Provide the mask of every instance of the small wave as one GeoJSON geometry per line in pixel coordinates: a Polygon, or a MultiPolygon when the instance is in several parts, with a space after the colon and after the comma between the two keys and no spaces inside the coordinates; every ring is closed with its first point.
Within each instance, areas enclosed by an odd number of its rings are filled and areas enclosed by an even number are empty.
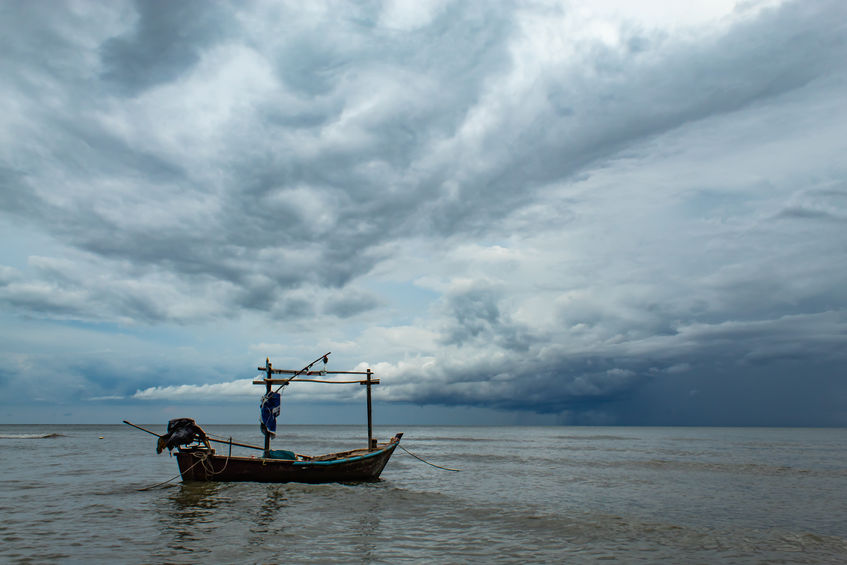
{"type": "Polygon", "coordinates": [[[416,441],[446,442],[455,443],[463,442],[474,443],[510,443],[517,442],[517,440],[506,438],[484,438],[462,437],[432,436],[420,436],[415,438],[416,441]]]}
{"type": "Polygon", "coordinates": [[[637,439],[631,437],[611,435],[561,435],[556,437],[556,439],[575,440],[628,440],[637,439]]]}
{"type": "Polygon", "coordinates": [[[35,434],[30,434],[22,433],[16,434],[0,433],[0,439],[43,439],[61,437],[65,437],[64,434],[57,433],[35,434]]]}
{"type": "Polygon", "coordinates": [[[651,459],[644,461],[630,461],[611,464],[614,465],[652,468],[657,469],[703,471],[726,472],[740,474],[764,475],[805,474],[812,473],[812,470],[784,465],[775,465],[763,463],[747,462],[741,463],[716,461],[681,460],[659,459],[651,459]]]}

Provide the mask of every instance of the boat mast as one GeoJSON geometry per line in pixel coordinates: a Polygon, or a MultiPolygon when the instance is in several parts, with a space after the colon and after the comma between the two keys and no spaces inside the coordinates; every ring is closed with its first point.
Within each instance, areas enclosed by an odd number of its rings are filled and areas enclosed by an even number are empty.
{"type": "MultiPolygon", "coordinates": [[[[267,374],[265,382],[266,382],[266,395],[270,395],[272,391],[271,378],[272,380],[273,369],[268,357],[266,357],[266,364],[265,369],[267,374]]],[[[270,452],[270,431],[264,426],[261,427],[264,434],[264,450],[263,457],[268,459],[270,452]]]]}
{"type": "Polygon", "coordinates": [[[368,438],[368,450],[371,451],[376,447],[372,432],[372,413],[371,392],[372,378],[371,380],[372,373],[369,367],[367,371],[366,381],[361,384],[365,384],[367,389],[367,416],[368,438]]]}

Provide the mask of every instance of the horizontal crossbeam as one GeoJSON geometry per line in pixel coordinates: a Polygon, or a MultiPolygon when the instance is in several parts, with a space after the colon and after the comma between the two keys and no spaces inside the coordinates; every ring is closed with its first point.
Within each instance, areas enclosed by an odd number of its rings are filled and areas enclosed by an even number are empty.
{"type": "MultiPolygon", "coordinates": [[[[340,374],[367,375],[368,371],[303,371],[279,369],[272,368],[271,371],[274,374],[309,375],[340,374]]],[[[267,367],[258,367],[258,370],[267,374],[267,367]]]]}
{"type": "Polygon", "coordinates": [[[264,385],[269,384],[273,385],[278,384],[287,384],[290,382],[310,382],[317,383],[340,384],[353,384],[358,383],[364,385],[369,383],[373,385],[381,383],[379,379],[363,380],[341,381],[291,378],[292,379],[270,379],[254,380],[251,384],[258,385],[264,385]]]}

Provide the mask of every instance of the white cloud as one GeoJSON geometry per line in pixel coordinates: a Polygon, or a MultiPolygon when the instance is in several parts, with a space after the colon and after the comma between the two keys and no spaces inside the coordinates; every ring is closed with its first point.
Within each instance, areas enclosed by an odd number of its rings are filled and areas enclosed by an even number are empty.
{"type": "Polygon", "coordinates": [[[191,401],[230,398],[256,397],[258,389],[252,383],[252,379],[240,379],[235,381],[211,384],[193,385],[179,385],[152,387],[137,391],[133,394],[133,398],[145,400],[172,400],[191,401]]]}

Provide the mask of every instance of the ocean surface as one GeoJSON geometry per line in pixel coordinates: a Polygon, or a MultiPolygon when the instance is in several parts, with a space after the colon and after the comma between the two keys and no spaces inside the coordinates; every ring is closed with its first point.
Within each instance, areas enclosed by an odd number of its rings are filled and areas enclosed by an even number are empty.
{"type": "MultiPolygon", "coordinates": [[[[281,563],[285,562],[366,563],[426,562],[449,563],[607,563],[847,563],[847,429],[533,427],[376,427],[381,442],[400,430],[406,433],[401,445],[427,461],[462,471],[449,472],[426,465],[398,449],[377,483],[315,485],[240,483],[183,483],[178,479],[153,487],[179,475],[175,458],[154,451],[155,438],[123,424],[108,426],[0,426],[0,563],[281,563]]],[[[364,446],[366,431],[363,426],[297,426],[282,428],[273,448],[316,454],[364,446]]],[[[202,426],[210,435],[261,444],[258,426],[202,426]]],[[[147,426],[161,433],[165,422],[147,426]]]]}

